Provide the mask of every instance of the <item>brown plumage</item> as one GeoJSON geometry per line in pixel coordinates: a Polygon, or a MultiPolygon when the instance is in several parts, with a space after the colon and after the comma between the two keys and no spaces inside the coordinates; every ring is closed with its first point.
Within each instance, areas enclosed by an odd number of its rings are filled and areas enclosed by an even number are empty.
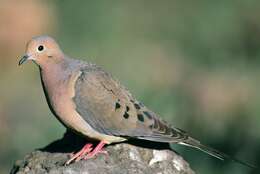
{"type": "MultiPolygon", "coordinates": [[[[191,137],[184,131],[169,125],[169,124],[159,118],[159,116],[146,107],[134,98],[128,90],[117,81],[109,74],[96,65],[70,58],[64,54],[55,41],[50,37],[44,36],[34,38],[28,42],[26,50],[26,55],[20,60],[19,65],[28,60],[32,60],[39,66],[43,88],[50,108],[59,121],[67,127],[87,137],[101,141],[101,142],[94,150],[89,143],[78,153],[67,162],[67,164],[74,160],[78,161],[83,158],[90,158],[102,151],[102,147],[106,144],[117,142],[125,141],[129,138],[143,139],[152,141],[161,142],[176,143],[194,147],[220,159],[226,159],[230,157],[211,148],[204,146],[198,141],[191,137]]],[[[240,161],[240,163],[246,164],[240,161]]]]}

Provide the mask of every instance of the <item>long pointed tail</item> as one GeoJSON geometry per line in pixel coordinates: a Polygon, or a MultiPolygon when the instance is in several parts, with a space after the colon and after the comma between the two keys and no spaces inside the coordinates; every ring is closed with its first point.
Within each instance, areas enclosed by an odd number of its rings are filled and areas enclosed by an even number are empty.
{"type": "Polygon", "coordinates": [[[189,138],[184,141],[186,142],[182,142],[178,143],[180,144],[194,148],[198,149],[212,156],[221,160],[230,160],[241,164],[254,169],[257,168],[257,167],[246,162],[239,160],[228,155],[217,150],[202,144],[197,140],[190,137],[189,138]]]}

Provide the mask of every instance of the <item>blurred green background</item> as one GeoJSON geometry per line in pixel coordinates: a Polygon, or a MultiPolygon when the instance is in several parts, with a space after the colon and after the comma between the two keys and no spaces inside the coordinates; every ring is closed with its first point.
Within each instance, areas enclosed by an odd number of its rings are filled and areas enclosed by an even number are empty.
{"type": "MultiPolygon", "coordinates": [[[[260,80],[260,0],[235,1],[219,0],[218,1],[208,0],[195,1],[191,0],[178,1],[170,0],[159,1],[155,0],[107,1],[68,1],[58,0],[54,1],[36,0],[0,0],[0,143],[0,173],[7,173],[16,159],[21,159],[27,153],[44,146],[56,139],[61,137],[65,129],[52,115],[46,103],[41,85],[37,67],[31,63],[21,67],[17,66],[19,58],[24,54],[25,44],[32,36],[46,34],[53,36],[59,42],[65,53],[74,57],[97,63],[116,77],[141,101],[172,124],[189,132],[193,136],[210,145],[226,153],[260,166],[260,96],[258,92],[260,80]]],[[[225,173],[250,173],[249,168],[230,162],[223,162],[215,159],[201,152],[174,144],[175,149],[186,159],[197,173],[214,174],[225,173]]]]}

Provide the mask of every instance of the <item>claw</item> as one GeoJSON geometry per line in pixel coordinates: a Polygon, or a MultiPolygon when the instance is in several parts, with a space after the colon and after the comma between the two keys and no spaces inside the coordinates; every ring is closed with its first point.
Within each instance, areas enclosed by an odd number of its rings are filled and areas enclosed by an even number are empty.
{"type": "Polygon", "coordinates": [[[89,144],[87,144],[78,152],[71,157],[65,164],[65,165],[69,165],[71,162],[75,160],[76,161],[79,159],[80,160],[82,156],[86,155],[88,153],[93,149],[92,146],[94,145],[87,143],[89,144]]]}
{"type": "Polygon", "coordinates": [[[95,149],[86,155],[87,156],[83,158],[85,159],[89,159],[92,158],[98,154],[101,153],[109,154],[104,150],[103,149],[103,148],[106,143],[103,141],[101,141],[96,147],[95,149]]]}
{"type": "Polygon", "coordinates": [[[65,165],[69,165],[72,161],[75,161],[76,162],[81,160],[82,159],[86,160],[92,158],[98,154],[99,154],[99,153],[108,155],[108,152],[103,149],[104,145],[107,144],[105,141],[101,141],[93,150],[93,145],[89,143],[84,146],[80,151],[75,154],[69,154],[72,156],[65,164],[65,165]]]}

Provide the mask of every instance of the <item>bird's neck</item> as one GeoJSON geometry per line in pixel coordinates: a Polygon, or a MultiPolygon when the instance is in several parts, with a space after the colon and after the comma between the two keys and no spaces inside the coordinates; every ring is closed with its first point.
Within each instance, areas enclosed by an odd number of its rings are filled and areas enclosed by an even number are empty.
{"type": "Polygon", "coordinates": [[[54,89],[50,89],[52,85],[58,87],[60,84],[65,82],[70,73],[67,69],[68,69],[68,67],[66,61],[64,61],[57,64],[45,64],[45,66],[40,66],[40,68],[41,80],[45,82],[44,83],[43,86],[49,91],[54,89]]]}

